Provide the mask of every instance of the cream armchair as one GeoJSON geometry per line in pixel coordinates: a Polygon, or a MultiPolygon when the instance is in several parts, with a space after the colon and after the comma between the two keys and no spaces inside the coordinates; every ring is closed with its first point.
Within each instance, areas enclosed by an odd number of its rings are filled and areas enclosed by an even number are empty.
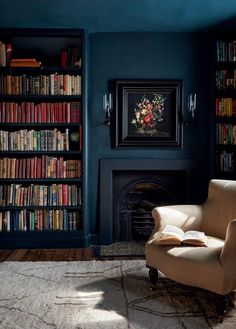
{"type": "Polygon", "coordinates": [[[155,228],[145,247],[146,263],[149,268],[149,275],[151,283],[155,285],[157,281],[159,271],[168,277],[180,283],[209,290],[221,296],[221,303],[216,303],[219,322],[223,321],[223,317],[226,307],[226,295],[236,289],[236,181],[212,179],[209,184],[207,200],[201,205],[187,205],[165,206],[154,208],[152,212],[155,222],[155,228]],[[178,246],[162,246],[158,244],[162,230],[166,224],[177,225],[185,231],[190,230],[197,230],[204,231],[208,238],[208,247],[178,246]]]}

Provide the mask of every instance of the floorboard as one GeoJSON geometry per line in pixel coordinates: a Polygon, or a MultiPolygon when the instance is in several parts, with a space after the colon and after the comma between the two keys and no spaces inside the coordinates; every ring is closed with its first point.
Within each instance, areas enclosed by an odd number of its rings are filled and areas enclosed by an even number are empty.
{"type": "Polygon", "coordinates": [[[0,262],[7,261],[76,261],[89,260],[94,259],[93,250],[92,246],[90,248],[58,249],[4,249],[0,250],[0,262]]]}
{"type": "Polygon", "coordinates": [[[121,256],[116,253],[113,255],[109,252],[107,255],[101,254],[100,250],[101,248],[97,246],[93,246],[95,247],[81,248],[55,249],[4,249],[0,250],[0,262],[7,261],[88,261],[93,259],[102,260],[127,259],[134,259],[145,258],[144,254],[142,255],[134,255],[136,254],[130,255],[128,251],[126,256],[123,251],[121,256]]]}

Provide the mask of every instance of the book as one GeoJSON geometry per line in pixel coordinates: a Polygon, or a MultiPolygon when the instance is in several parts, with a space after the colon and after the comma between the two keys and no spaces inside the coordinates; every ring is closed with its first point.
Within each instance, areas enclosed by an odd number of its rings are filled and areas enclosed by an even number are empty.
{"type": "Polygon", "coordinates": [[[36,59],[34,58],[20,58],[16,59],[11,59],[10,62],[10,66],[13,67],[39,67],[41,66],[41,62],[40,61],[36,61],[36,59]]]}
{"type": "Polygon", "coordinates": [[[174,225],[171,225],[167,224],[163,230],[159,241],[159,245],[178,245],[185,244],[189,245],[207,247],[207,238],[204,232],[191,230],[192,231],[187,231],[185,232],[180,228],[174,225]]]}

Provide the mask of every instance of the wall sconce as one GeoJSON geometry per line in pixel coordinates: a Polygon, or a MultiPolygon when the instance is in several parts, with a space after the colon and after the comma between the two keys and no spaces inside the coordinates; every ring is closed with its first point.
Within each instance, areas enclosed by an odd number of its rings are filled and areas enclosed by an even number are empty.
{"type": "Polygon", "coordinates": [[[188,115],[186,120],[184,120],[184,123],[188,124],[186,125],[191,125],[194,119],[196,110],[196,100],[197,96],[196,93],[191,93],[190,95],[189,93],[188,100],[188,115]]]}
{"type": "Polygon", "coordinates": [[[111,93],[107,93],[103,95],[103,110],[105,111],[106,115],[106,119],[104,123],[106,126],[110,126],[111,120],[112,104],[112,95],[111,93]]]}

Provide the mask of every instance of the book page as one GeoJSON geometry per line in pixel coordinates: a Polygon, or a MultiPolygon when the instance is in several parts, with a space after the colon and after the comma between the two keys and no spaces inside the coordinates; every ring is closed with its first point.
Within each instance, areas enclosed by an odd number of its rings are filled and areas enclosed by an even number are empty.
{"type": "Polygon", "coordinates": [[[207,246],[207,238],[204,232],[196,231],[186,231],[183,238],[183,243],[192,245],[201,246],[207,246]]]}
{"type": "Polygon", "coordinates": [[[183,236],[184,234],[183,230],[176,226],[167,224],[163,230],[162,233],[162,239],[173,238],[175,238],[181,241],[182,241],[183,236]]]}
{"type": "Polygon", "coordinates": [[[184,233],[183,240],[191,239],[192,241],[192,239],[197,240],[201,240],[202,242],[205,238],[205,233],[200,231],[188,231],[184,233]]]}

